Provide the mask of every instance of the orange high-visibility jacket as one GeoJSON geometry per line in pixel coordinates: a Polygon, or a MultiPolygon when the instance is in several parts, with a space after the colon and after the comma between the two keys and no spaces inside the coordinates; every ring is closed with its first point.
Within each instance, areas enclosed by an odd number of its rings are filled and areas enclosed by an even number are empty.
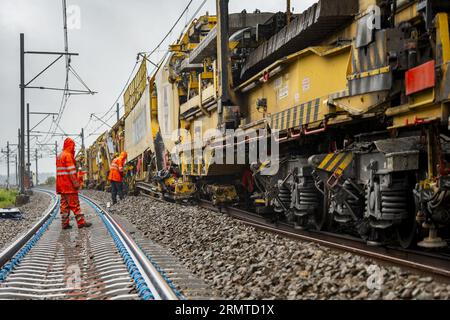
{"type": "Polygon", "coordinates": [[[125,163],[127,156],[127,154],[124,150],[119,157],[114,158],[110,166],[110,170],[109,175],[108,177],[109,181],[122,182],[123,178],[123,167],[125,163]]]}
{"type": "Polygon", "coordinates": [[[75,144],[73,140],[67,137],[64,142],[63,149],[62,153],[59,154],[56,160],[56,170],[57,174],[56,183],[56,190],[58,194],[71,194],[78,193],[79,184],[77,176],[76,168],[75,153],[75,144]]]}
{"type": "Polygon", "coordinates": [[[83,187],[84,179],[84,172],[83,170],[79,170],[77,174],[77,177],[81,187],[82,185],[83,187]]]}
{"type": "Polygon", "coordinates": [[[78,179],[81,183],[84,179],[84,172],[81,170],[79,170],[77,174],[78,179]]]}

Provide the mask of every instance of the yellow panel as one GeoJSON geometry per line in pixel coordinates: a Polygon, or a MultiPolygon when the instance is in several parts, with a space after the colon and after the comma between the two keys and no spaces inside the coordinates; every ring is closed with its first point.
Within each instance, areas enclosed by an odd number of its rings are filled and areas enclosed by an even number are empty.
{"type": "Polygon", "coordinates": [[[169,48],[170,52],[181,52],[182,50],[182,46],[180,45],[169,45],[169,48]]]}
{"type": "Polygon", "coordinates": [[[442,118],[447,111],[445,105],[435,105],[433,106],[424,108],[419,110],[415,110],[411,112],[394,117],[393,122],[393,126],[390,127],[390,129],[394,128],[405,127],[403,126],[413,125],[417,123],[420,123],[424,121],[430,121],[442,118]]]}
{"type": "Polygon", "coordinates": [[[125,149],[128,154],[128,159],[132,160],[136,158],[148,149],[154,150],[150,116],[150,112],[148,86],[147,89],[138,102],[125,119],[125,149]]]}
{"type": "Polygon", "coordinates": [[[359,9],[360,13],[367,10],[369,6],[375,5],[377,4],[377,0],[359,0],[359,9]]]}
{"type": "Polygon", "coordinates": [[[438,42],[441,46],[443,63],[450,61],[450,39],[448,21],[448,15],[445,13],[438,13],[436,16],[436,22],[438,34],[437,33],[438,42]]]}
{"type": "Polygon", "coordinates": [[[123,97],[125,106],[125,114],[128,114],[131,110],[134,107],[141,97],[146,88],[147,76],[146,60],[144,59],[142,62],[140,67],[134,78],[126,90],[123,97]]]}
{"type": "MultiPolygon", "coordinates": [[[[259,85],[255,88],[243,95],[244,105],[248,107],[248,122],[258,121],[264,117],[263,113],[259,112],[256,107],[257,100],[263,98],[267,99],[267,113],[274,115],[285,110],[310,103],[315,104],[316,99],[325,97],[334,92],[345,90],[347,85],[347,68],[350,51],[350,47],[332,54],[322,56],[313,53],[302,55],[287,64],[281,72],[265,83],[259,85]]],[[[316,120],[323,119],[328,110],[323,103],[319,103],[319,108],[316,120]]],[[[309,123],[306,120],[306,112],[304,112],[303,123],[309,123]]],[[[282,119],[287,122],[287,117],[282,119]]],[[[309,122],[315,119],[312,117],[309,122]]]]}

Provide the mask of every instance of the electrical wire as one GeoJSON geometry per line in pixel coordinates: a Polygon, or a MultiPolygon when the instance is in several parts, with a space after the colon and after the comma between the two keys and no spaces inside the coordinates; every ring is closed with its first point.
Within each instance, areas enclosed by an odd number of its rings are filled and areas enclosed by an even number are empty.
{"type": "Polygon", "coordinates": [[[184,15],[188,10],[193,1],[194,0],[190,0],[189,2],[178,18],[170,29],[167,33],[154,49],[149,52],[149,56],[153,55],[159,48],[170,35],[177,25],[184,15]]]}
{"type": "MultiPolygon", "coordinates": [[[[190,0],[178,18],[163,38],[157,45],[154,49],[148,52],[147,51],[149,57],[158,51],[164,51],[165,53],[161,60],[157,65],[160,66],[165,60],[169,52],[168,50],[159,50],[160,47],[164,42],[170,35],[178,24],[182,18],[188,11],[193,1],[194,0],[190,0]]],[[[139,61],[137,61],[126,83],[126,84],[117,98],[110,108],[99,118],[103,121],[105,118],[114,108],[119,99],[121,98],[123,93],[126,89],[136,68],[139,61]]],[[[200,5],[196,10],[194,14],[185,25],[184,28],[191,24],[195,17],[201,9],[206,4],[207,0],[203,0],[203,1],[200,5]]],[[[85,137],[88,138],[96,134],[98,130],[102,128],[106,124],[102,123],[94,130],[85,137]]],[[[113,112],[108,119],[104,122],[108,123],[108,121],[114,116],[113,112]]],[[[89,118],[88,124],[91,123],[92,117],[89,118]]],[[[86,131],[87,124],[84,131],[88,132],[86,131]]],[[[99,121],[98,119],[93,121],[99,121]]]]}
{"type": "Polygon", "coordinates": [[[108,110],[100,117],[98,117],[102,120],[113,110],[119,100],[120,99],[127,88],[138,65],[141,61],[139,58],[134,65],[134,66],[126,82],[121,91],[114,102],[108,110]]]}

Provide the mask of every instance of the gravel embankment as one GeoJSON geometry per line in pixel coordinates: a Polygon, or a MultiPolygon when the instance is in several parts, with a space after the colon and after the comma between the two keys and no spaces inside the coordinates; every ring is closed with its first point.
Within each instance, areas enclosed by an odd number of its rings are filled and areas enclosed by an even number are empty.
{"type": "MultiPolygon", "coordinates": [[[[115,212],[122,215],[133,224],[146,236],[167,248],[184,263],[189,270],[201,278],[215,290],[214,295],[228,299],[412,299],[450,299],[450,284],[436,281],[431,277],[417,274],[397,267],[381,265],[369,259],[348,253],[340,252],[312,243],[292,240],[272,234],[256,230],[229,217],[205,209],[160,202],[141,197],[129,197],[115,207],[115,212]]],[[[104,204],[111,199],[109,194],[96,191],[84,191],[87,195],[104,204]]]]}
{"type": "Polygon", "coordinates": [[[37,221],[40,219],[50,204],[51,200],[50,196],[38,192],[34,192],[30,199],[30,202],[19,208],[23,214],[24,219],[20,220],[0,219],[0,252],[8,245],[14,240],[22,234],[28,229],[37,221]]]}

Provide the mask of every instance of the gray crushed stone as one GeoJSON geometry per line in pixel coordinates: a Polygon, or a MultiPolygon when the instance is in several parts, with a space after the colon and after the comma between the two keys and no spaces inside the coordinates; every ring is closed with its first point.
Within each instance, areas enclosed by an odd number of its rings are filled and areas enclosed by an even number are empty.
{"type": "MultiPolygon", "coordinates": [[[[337,251],[314,243],[293,240],[273,234],[257,230],[229,217],[201,208],[170,203],[164,203],[147,198],[130,196],[115,206],[115,213],[122,215],[148,238],[169,249],[172,254],[179,258],[188,270],[205,281],[213,290],[215,296],[227,299],[415,299],[450,299],[450,287],[448,283],[395,266],[383,265],[370,259],[349,253],[337,251]]],[[[83,191],[87,195],[104,205],[111,199],[109,194],[97,191],[83,191]]]]}

